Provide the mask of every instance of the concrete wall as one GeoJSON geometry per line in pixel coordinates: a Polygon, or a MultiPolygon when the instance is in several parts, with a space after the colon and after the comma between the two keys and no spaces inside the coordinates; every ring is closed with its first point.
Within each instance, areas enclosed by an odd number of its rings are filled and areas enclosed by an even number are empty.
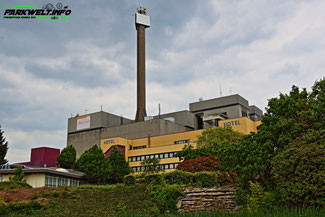
{"type": "Polygon", "coordinates": [[[67,140],[67,145],[72,145],[76,148],[77,152],[77,158],[79,158],[81,154],[90,148],[94,145],[100,145],[101,139],[106,139],[112,137],[122,137],[131,139],[135,139],[147,137],[149,136],[147,135],[154,136],[183,132],[189,131],[190,129],[174,123],[167,121],[159,119],[155,119],[155,120],[140,122],[129,124],[108,128],[99,129],[77,133],[69,134],[67,140]]]}
{"type": "MultiPolygon", "coordinates": [[[[96,128],[110,127],[117,126],[125,124],[128,124],[133,122],[132,120],[125,118],[112,114],[105,112],[101,111],[94,113],[90,114],[90,128],[86,129],[79,130],[79,131],[83,131],[96,128]]],[[[73,117],[68,119],[68,133],[76,132],[77,130],[77,117],[73,117]]]]}
{"type": "Polygon", "coordinates": [[[195,113],[213,109],[218,108],[239,104],[248,109],[249,108],[248,103],[248,101],[239,95],[237,94],[234,95],[217,98],[212,99],[208,100],[204,100],[199,102],[190,103],[189,105],[190,111],[195,113]]]}
{"type": "Polygon", "coordinates": [[[241,106],[239,105],[235,105],[231,106],[222,108],[214,109],[206,111],[203,112],[203,116],[211,115],[216,114],[218,114],[226,112],[226,114],[229,119],[232,118],[236,118],[241,117],[241,106]]]}
{"type": "MultiPolygon", "coordinates": [[[[197,120],[194,113],[191,112],[187,110],[182,110],[184,111],[181,111],[170,113],[160,115],[161,120],[162,119],[172,117],[175,119],[175,123],[179,124],[183,126],[189,127],[193,129],[197,129],[197,120]]],[[[158,116],[154,116],[155,119],[159,117],[158,116]]]]}
{"type": "Polygon", "coordinates": [[[253,119],[251,120],[256,121],[261,120],[261,118],[263,114],[262,110],[257,107],[254,105],[250,106],[249,107],[250,119],[253,119]]]}

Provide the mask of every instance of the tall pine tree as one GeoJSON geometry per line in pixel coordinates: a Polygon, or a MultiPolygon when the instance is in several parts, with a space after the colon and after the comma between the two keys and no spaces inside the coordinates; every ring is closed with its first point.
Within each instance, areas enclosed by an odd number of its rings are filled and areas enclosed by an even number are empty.
{"type": "Polygon", "coordinates": [[[6,139],[3,134],[5,132],[1,130],[1,124],[0,127],[0,165],[6,164],[9,161],[5,159],[8,149],[8,141],[7,143],[6,139]]]}

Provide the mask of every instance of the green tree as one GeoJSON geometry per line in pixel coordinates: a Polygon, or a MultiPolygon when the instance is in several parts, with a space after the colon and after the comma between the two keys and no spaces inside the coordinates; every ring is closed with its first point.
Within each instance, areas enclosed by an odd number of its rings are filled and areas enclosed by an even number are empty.
{"type": "Polygon", "coordinates": [[[224,143],[229,144],[236,143],[242,138],[243,134],[233,130],[232,129],[231,127],[226,127],[224,128],[218,127],[214,128],[210,128],[203,130],[202,134],[198,136],[197,145],[199,150],[203,148],[211,152],[211,153],[215,153],[218,152],[219,146],[224,143]]]}
{"type": "Polygon", "coordinates": [[[274,180],[276,184],[276,190],[281,197],[279,199],[281,203],[286,205],[303,207],[304,206],[310,206],[325,207],[325,132],[320,133],[314,130],[307,130],[306,134],[303,136],[290,143],[287,148],[275,156],[272,161],[272,171],[274,175],[274,180]]]}
{"type": "Polygon", "coordinates": [[[107,158],[109,167],[110,169],[109,173],[109,177],[112,178],[115,183],[118,183],[123,182],[124,176],[129,174],[131,171],[131,169],[126,161],[124,156],[121,151],[114,147],[114,148],[109,157],[107,158]]]}
{"type": "Polygon", "coordinates": [[[5,158],[8,150],[8,141],[7,143],[6,139],[3,134],[4,134],[4,131],[1,130],[1,124],[0,126],[0,165],[6,164],[8,162],[5,158]]]}
{"type": "Polygon", "coordinates": [[[147,159],[146,159],[141,162],[141,167],[142,165],[144,167],[144,171],[142,172],[147,173],[157,173],[163,171],[163,169],[161,169],[160,164],[159,166],[160,160],[156,158],[149,158],[147,159]]]}
{"type": "Polygon", "coordinates": [[[240,184],[247,187],[248,180],[257,181],[269,190],[275,189],[280,197],[280,201],[287,205],[298,206],[324,206],[324,184],[325,157],[324,153],[325,147],[324,143],[325,127],[325,80],[323,79],[314,84],[312,91],[308,93],[306,89],[299,90],[297,86],[293,86],[289,94],[282,94],[277,98],[270,99],[257,133],[246,136],[238,144],[232,153],[234,168],[238,172],[240,179],[240,184]]]}
{"type": "Polygon", "coordinates": [[[101,181],[105,181],[109,173],[109,165],[107,160],[106,160],[102,151],[97,145],[94,145],[93,147],[83,153],[77,161],[76,166],[77,169],[82,172],[86,174],[86,179],[90,182],[100,183],[101,181]]]}
{"type": "Polygon", "coordinates": [[[65,147],[57,157],[56,159],[58,163],[59,163],[61,167],[68,169],[70,169],[74,167],[76,162],[76,150],[72,145],[68,145],[70,146],[65,147]]]}
{"type": "Polygon", "coordinates": [[[244,135],[238,132],[232,130],[230,126],[225,128],[210,128],[203,130],[202,134],[198,136],[197,145],[197,149],[194,149],[192,145],[185,146],[181,152],[177,153],[177,157],[178,157],[182,160],[196,159],[199,156],[209,156],[213,155],[220,164],[219,168],[222,170],[229,170],[233,169],[234,165],[234,159],[233,152],[235,151],[239,141],[243,138],[244,135]]]}
{"type": "Polygon", "coordinates": [[[24,171],[23,173],[22,167],[19,167],[15,169],[14,174],[13,176],[9,177],[9,181],[12,182],[24,182],[26,181],[24,171]]]}

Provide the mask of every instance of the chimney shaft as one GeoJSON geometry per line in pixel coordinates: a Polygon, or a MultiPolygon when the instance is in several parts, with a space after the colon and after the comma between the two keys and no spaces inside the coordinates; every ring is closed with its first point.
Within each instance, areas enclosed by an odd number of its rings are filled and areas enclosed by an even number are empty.
{"type": "Polygon", "coordinates": [[[136,27],[137,31],[137,107],[136,118],[136,122],[143,121],[144,121],[144,117],[147,116],[146,111],[146,89],[145,84],[146,86],[145,79],[145,49],[145,26],[141,25],[137,25],[136,27]]]}
{"type": "Polygon", "coordinates": [[[135,121],[137,122],[144,121],[144,118],[147,116],[146,111],[146,85],[145,80],[146,80],[145,76],[146,72],[145,67],[146,69],[145,58],[145,29],[149,27],[150,27],[150,16],[147,15],[147,10],[142,8],[138,8],[136,13],[135,16],[135,22],[137,33],[137,108],[135,121]]]}

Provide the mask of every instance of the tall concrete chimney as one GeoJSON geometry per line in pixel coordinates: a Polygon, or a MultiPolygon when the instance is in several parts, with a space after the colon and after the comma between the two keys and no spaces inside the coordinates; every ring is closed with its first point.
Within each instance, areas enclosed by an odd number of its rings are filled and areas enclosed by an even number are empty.
{"type": "Polygon", "coordinates": [[[146,111],[146,99],[145,76],[145,29],[149,27],[150,27],[150,16],[147,15],[147,8],[143,8],[139,7],[141,8],[137,8],[137,12],[135,14],[135,22],[137,33],[137,108],[135,121],[137,122],[144,121],[144,117],[147,116],[146,111]]]}

